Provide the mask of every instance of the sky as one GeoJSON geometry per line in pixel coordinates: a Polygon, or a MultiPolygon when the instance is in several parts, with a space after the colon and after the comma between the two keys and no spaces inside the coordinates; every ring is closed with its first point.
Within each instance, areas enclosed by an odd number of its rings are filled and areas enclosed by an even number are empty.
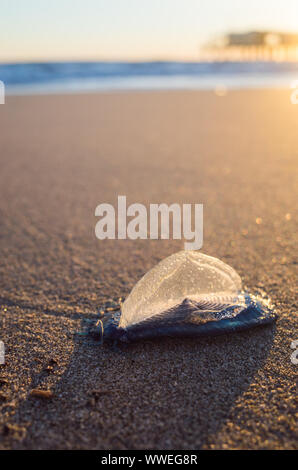
{"type": "Polygon", "coordinates": [[[298,32],[298,0],[1,0],[0,9],[0,62],[63,60],[196,60],[200,46],[215,37],[229,31],[240,31],[262,29],[298,32]]]}

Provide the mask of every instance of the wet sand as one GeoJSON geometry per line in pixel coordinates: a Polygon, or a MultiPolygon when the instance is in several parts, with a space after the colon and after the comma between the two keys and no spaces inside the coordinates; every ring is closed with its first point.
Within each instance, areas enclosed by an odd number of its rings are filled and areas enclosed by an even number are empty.
{"type": "Polygon", "coordinates": [[[220,99],[210,92],[123,93],[71,96],[8,97],[5,105],[0,106],[0,218],[0,278],[1,338],[6,346],[6,363],[0,367],[0,448],[7,449],[293,449],[297,445],[296,422],[296,366],[291,363],[291,341],[298,339],[294,281],[297,276],[295,204],[297,200],[298,106],[290,105],[290,90],[280,91],[235,91],[220,99]],[[118,352],[76,334],[106,300],[128,295],[137,280],[151,267],[164,257],[182,248],[181,241],[100,241],[95,238],[95,207],[102,202],[116,203],[117,194],[127,196],[128,203],[204,203],[204,253],[217,257],[234,266],[251,292],[266,291],[275,303],[279,318],[276,325],[215,339],[168,339],[121,346],[118,352]],[[53,399],[32,397],[29,392],[35,388],[53,391],[53,399]]]}

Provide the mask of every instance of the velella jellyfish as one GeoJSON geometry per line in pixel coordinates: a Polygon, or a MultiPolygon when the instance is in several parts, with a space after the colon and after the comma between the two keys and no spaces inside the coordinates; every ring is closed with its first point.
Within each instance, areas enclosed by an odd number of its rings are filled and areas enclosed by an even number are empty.
{"type": "Polygon", "coordinates": [[[272,323],[276,318],[268,300],[259,296],[252,295],[243,291],[241,279],[235,270],[230,266],[216,258],[194,251],[181,251],[164,259],[145,274],[136,284],[118,312],[109,315],[104,314],[100,322],[104,338],[117,339],[124,341],[131,341],[162,336],[194,336],[215,335],[243,330],[256,326],[272,323]]]}

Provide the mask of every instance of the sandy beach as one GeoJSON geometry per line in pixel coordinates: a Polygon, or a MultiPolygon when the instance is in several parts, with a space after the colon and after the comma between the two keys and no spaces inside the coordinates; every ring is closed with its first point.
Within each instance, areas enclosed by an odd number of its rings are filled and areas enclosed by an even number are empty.
{"type": "Polygon", "coordinates": [[[6,104],[0,107],[0,254],[0,337],[6,348],[6,363],[0,366],[0,449],[294,449],[297,445],[296,366],[291,363],[291,342],[297,339],[297,305],[295,301],[295,282],[297,277],[295,204],[297,200],[298,108],[290,103],[290,90],[231,91],[220,98],[211,92],[159,92],[7,97],[6,104]],[[183,248],[182,241],[151,240],[98,240],[95,236],[95,207],[104,201],[116,205],[117,195],[126,195],[128,203],[204,203],[204,243],[202,252],[219,258],[236,269],[250,292],[265,292],[271,297],[279,317],[276,325],[211,339],[163,339],[120,346],[118,351],[78,334],[84,326],[84,320],[95,318],[98,308],[108,300],[126,296],[144,273],[163,258],[183,248]],[[52,391],[53,398],[32,397],[29,393],[35,388],[52,391]]]}

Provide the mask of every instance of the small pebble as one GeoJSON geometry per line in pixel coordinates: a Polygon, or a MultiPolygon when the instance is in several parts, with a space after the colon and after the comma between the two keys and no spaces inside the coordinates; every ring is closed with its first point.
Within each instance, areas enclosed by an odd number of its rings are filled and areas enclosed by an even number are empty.
{"type": "Polygon", "coordinates": [[[31,396],[33,397],[49,399],[53,398],[54,396],[53,392],[48,390],[33,389],[30,393],[31,396]]]}

